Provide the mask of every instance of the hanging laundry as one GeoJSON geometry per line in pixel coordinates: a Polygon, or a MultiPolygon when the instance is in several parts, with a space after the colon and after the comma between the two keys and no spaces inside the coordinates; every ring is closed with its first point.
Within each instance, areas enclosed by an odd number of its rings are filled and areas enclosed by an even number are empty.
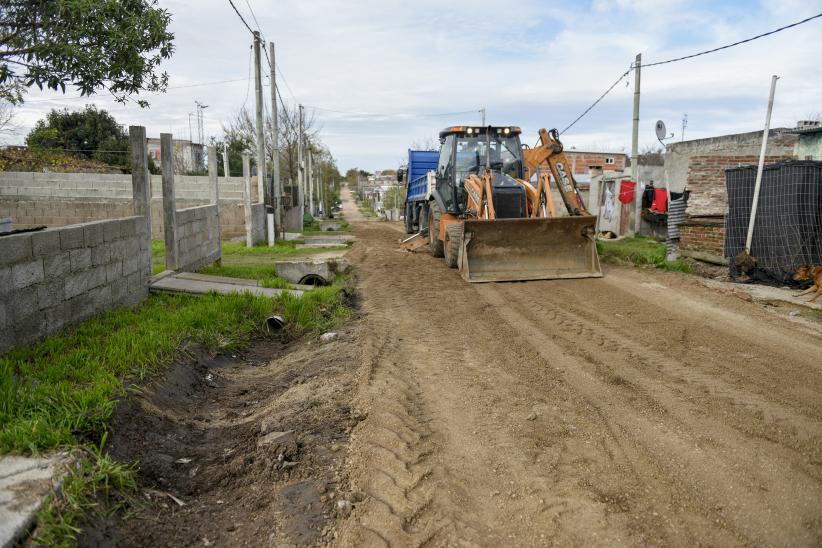
{"type": "Polygon", "coordinates": [[[650,207],[652,211],[660,213],[667,213],[667,198],[668,198],[666,189],[660,189],[656,188],[658,189],[654,189],[654,197],[650,207]]]}
{"type": "Polygon", "coordinates": [[[631,204],[634,200],[634,196],[636,188],[636,182],[627,180],[620,181],[620,186],[619,201],[625,204],[631,204]]]}
{"type": "Polygon", "coordinates": [[[605,192],[603,212],[603,219],[610,220],[614,218],[615,204],[614,182],[607,182],[605,188],[605,192]]]}

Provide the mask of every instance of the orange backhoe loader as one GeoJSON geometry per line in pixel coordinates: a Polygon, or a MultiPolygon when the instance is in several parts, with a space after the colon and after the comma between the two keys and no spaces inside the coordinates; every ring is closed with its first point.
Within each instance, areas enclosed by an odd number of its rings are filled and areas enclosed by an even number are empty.
{"type": "Polygon", "coordinates": [[[586,209],[565,158],[556,130],[540,130],[540,144],[533,148],[522,148],[519,127],[480,127],[454,126],[439,132],[442,143],[437,167],[435,188],[430,189],[427,201],[417,206],[407,204],[406,212],[421,220],[420,233],[427,232],[430,250],[434,256],[443,256],[448,266],[458,268],[464,280],[475,282],[594,277],[602,276],[594,238],[595,218],[586,209]],[[568,213],[566,218],[557,215],[551,192],[552,175],[568,213]]]}

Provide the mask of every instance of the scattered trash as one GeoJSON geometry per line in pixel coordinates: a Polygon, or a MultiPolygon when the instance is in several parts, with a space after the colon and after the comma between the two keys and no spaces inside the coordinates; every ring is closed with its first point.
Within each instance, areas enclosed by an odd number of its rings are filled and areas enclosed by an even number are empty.
{"type": "Polygon", "coordinates": [[[350,501],[343,499],[337,501],[336,505],[339,514],[344,517],[348,517],[351,513],[353,509],[353,505],[350,501]]]}
{"type": "Polygon", "coordinates": [[[752,302],[753,298],[751,294],[746,292],[735,292],[734,295],[738,298],[742,300],[748,302],[752,302]]]}
{"type": "Polygon", "coordinates": [[[329,342],[335,340],[338,336],[339,335],[335,332],[329,332],[322,334],[320,338],[323,342],[329,342]]]}
{"type": "Polygon", "coordinates": [[[794,317],[798,316],[801,314],[799,310],[792,310],[789,312],[789,316],[794,317]]]}
{"type": "Polygon", "coordinates": [[[266,325],[269,331],[278,331],[283,328],[285,323],[283,318],[277,315],[272,315],[266,319],[266,325]]]}
{"type": "Polygon", "coordinates": [[[163,491],[152,489],[147,489],[146,492],[148,494],[159,497],[167,497],[171,499],[175,503],[179,506],[185,506],[184,502],[170,493],[163,491]]]}
{"type": "Polygon", "coordinates": [[[532,412],[525,418],[529,421],[533,421],[536,420],[537,416],[537,413],[533,412],[532,412]]]}
{"type": "Polygon", "coordinates": [[[187,464],[191,462],[194,459],[190,458],[183,457],[176,460],[175,463],[180,464],[187,464]]]}

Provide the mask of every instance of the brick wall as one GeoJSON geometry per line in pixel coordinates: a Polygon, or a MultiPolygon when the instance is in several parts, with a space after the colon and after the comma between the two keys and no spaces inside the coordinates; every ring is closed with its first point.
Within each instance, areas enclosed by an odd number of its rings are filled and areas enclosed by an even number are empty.
{"type": "Polygon", "coordinates": [[[195,271],[215,262],[221,258],[218,211],[216,204],[176,210],[177,229],[178,270],[189,271],[195,271]]]}
{"type": "Polygon", "coordinates": [[[574,174],[588,174],[588,166],[600,166],[607,171],[620,171],[624,169],[626,164],[626,157],[624,153],[589,152],[569,150],[565,149],[564,152],[573,169],[574,174]],[[608,158],[613,158],[613,163],[606,163],[608,158]]]}
{"type": "Polygon", "coordinates": [[[690,219],[680,226],[680,249],[707,253],[720,257],[724,257],[724,243],[725,235],[724,218],[690,219]]]}
{"type": "MultiPolygon", "coordinates": [[[[743,155],[723,154],[721,155],[695,155],[690,157],[687,176],[687,185],[691,192],[688,208],[689,213],[695,213],[701,215],[711,215],[724,214],[727,210],[727,203],[725,169],[748,165],[757,164],[759,159],[758,155],[743,155]]],[[[782,154],[766,156],[765,163],[769,164],[793,158],[793,154],[782,154]]]]}
{"type": "Polygon", "coordinates": [[[119,306],[138,303],[148,295],[148,281],[151,274],[151,246],[147,233],[147,222],[144,216],[133,216],[121,219],[107,220],[0,237],[0,353],[56,332],[69,325],[81,322],[94,314],[119,306]]]}

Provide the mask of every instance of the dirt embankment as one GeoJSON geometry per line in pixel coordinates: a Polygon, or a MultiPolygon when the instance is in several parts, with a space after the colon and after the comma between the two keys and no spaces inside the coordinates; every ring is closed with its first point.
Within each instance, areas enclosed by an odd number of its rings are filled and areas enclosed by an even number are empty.
{"type": "Polygon", "coordinates": [[[778,317],[758,305],[712,291],[686,275],[638,269],[606,268],[604,279],[470,285],[440,259],[397,251],[398,233],[383,223],[355,223],[358,240],[349,256],[358,268],[365,315],[356,407],[366,418],[354,428],[348,467],[353,486],[366,496],[341,527],[342,546],[476,545],[655,546],[819,546],[822,542],[822,339],[819,332],[778,317]]]}
{"type": "Polygon", "coordinates": [[[352,426],[357,422],[350,412],[351,393],[359,363],[357,348],[357,321],[341,330],[339,339],[326,344],[307,340],[286,345],[273,340],[257,341],[249,351],[214,357],[203,354],[175,365],[155,385],[142,388],[132,398],[118,405],[108,449],[122,462],[139,461],[137,502],[128,518],[100,520],[90,526],[80,542],[80,546],[238,546],[321,545],[334,541],[336,519],[351,510],[345,501],[351,499],[342,470],[352,426]]]}

